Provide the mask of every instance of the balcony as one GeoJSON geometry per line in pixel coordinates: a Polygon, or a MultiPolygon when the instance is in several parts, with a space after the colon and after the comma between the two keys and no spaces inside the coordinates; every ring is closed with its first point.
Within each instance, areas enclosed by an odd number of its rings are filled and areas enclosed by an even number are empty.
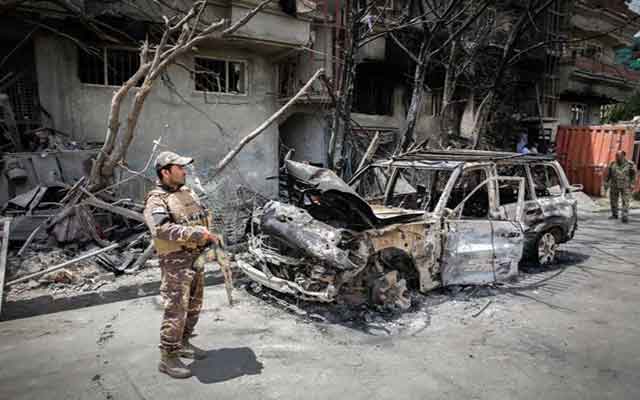
{"type": "Polygon", "coordinates": [[[586,93],[600,97],[604,97],[619,101],[626,99],[633,90],[638,87],[640,80],[640,72],[629,69],[623,66],[604,62],[581,56],[569,57],[561,59],[559,68],[560,82],[560,92],[581,93],[586,93]]]}
{"type": "MultiPolygon", "coordinates": [[[[274,6],[258,13],[245,25],[232,36],[237,39],[243,39],[258,43],[260,47],[269,46],[273,46],[282,48],[306,46],[310,40],[311,20],[304,17],[295,17],[285,14],[274,6]]],[[[232,1],[231,6],[230,19],[232,23],[244,17],[254,7],[257,2],[249,1],[247,3],[232,1]]]]}
{"type": "MultiPolygon", "coordinates": [[[[299,91],[310,77],[304,80],[298,78],[294,76],[287,76],[282,74],[283,67],[279,67],[279,76],[277,100],[280,103],[285,103],[298,93],[299,91]]],[[[306,94],[299,99],[298,103],[307,104],[328,104],[332,102],[330,95],[325,85],[321,81],[316,80],[306,94]]]]}

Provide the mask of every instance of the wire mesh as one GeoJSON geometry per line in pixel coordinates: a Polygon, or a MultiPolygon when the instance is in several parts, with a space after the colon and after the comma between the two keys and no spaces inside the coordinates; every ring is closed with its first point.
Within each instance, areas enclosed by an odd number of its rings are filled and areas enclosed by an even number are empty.
{"type": "Polygon", "coordinates": [[[209,209],[212,216],[212,226],[213,230],[222,235],[225,245],[236,245],[244,242],[246,238],[246,234],[248,223],[252,215],[254,208],[263,206],[269,199],[253,191],[245,186],[234,184],[232,180],[228,178],[221,178],[212,180],[203,185],[205,196],[203,200],[209,209]]]}

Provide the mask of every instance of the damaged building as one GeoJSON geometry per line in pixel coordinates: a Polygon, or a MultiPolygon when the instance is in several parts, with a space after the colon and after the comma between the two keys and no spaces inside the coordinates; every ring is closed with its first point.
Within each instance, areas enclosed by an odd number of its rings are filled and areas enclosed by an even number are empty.
{"type": "MultiPolygon", "coordinates": [[[[230,148],[292,97],[318,68],[322,68],[338,94],[344,66],[340,60],[346,50],[348,2],[298,0],[270,4],[230,38],[209,41],[194,54],[183,56],[178,64],[170,67],[147,100],[128,159],[129,169],[141,170],[155,140],[162,136],[165,146],[196,157],[199,171],[203,177],[230,148]]],[[[26,2],[2,10],[2,47],[6,56],[1,67],[4,121],[12,121],[7,143],[19,136],[25,150],[35,149],[40,138],[33,132],[44,127],[75,143],[98,144],[104,140],[105,122],[113,92],[138,68],[140,43],[146,38],[157,38],[159,17],[169,10],[153,1],[84,2],[76,10],[53,2],[26,2]]],[[[527,131],[541,140],[552,140],[558,124],[598,123],[599,106],[620,101],[633,89],[638,76],[612,63],[613,49],[627,44],[640,25],[637,21],[620,30],[569,46],[548,46],[523,55],[510,78],[509,100],[510,132],[527,131]]],[[[403,47],[415,52],[419,43],[413,38],[419,26],[389,36],[379,32],[420,13],[413,2],[390,1],[367,4],[368,12],[360,26],[373,38],[357,48],[352,112],[353,126],[344,151],[348,166],[347,176],[356,171],[358,162],[376,133],[380,136],[377,157],[389,156],[398,142],[398,134],[405,121],[411,91],[414,63],[403,47]]],[[[266,178],[276,176],[284,154],[293,149],[292,159],[326,167],[331,128],[332,99],[324,85],[318,83],[234,160],[233,167],[227,172],[235,182],[272,197],[277,194],[277,182],[266,178]]],[[[415,130],[418,141],[446,131],[456,137],[467,138],[471,133],[483,92],[462,77],[452,96],[443,98],[448,70],[436,63],[429,72],[415,130]],[[452,117],[453,123],[442,123],[452,117]]],[[[601,14],[586,1],[556,0],[536,20],[537,28],[526,34],[521,46],[543,40],[579,39],[618,25],[633,14],[621,0],[601,14]],[[600,24],[589,23],[595,12],[600,24]]],[[[518,12],[519,2],[512,2],[505,8],[489,8],[480,21],[493,32],[482,40],[463,37],[464,46],[484,45],[487,61],[500,49],[518,12]]],[[[216,3],[206,13],[235,21],[256,5],[256,1],[225,1],[216,3]]],[[[145,187],[138,182],[122,188],[135,198],[141,198],[145,187]]],[[[514,144],[507,140],[497,146],[509,149],[514,144]]],[[[187,3],[175,2],[175,8],[183,8],[187,3]]]]}
{"type": "Polygon", "coordinates": [[[558,69],[557,78],[553,83],[558,86],[556,120],[558,125],[599,125],[609,106],[626,101],[640,86],[640,73],[616,62],[615,54],[617,50],[631,46],[634,37],[640,30],[640,21],[637,14],[629,8],[628,1],[594,1],[583,0],[574,2],[567,34],[570,42],[563,47],[558,69]]]}
{"type": "MultiPolygon", "coordinates": [[[[289,2],[273,2],[231,37],[199,46],[197,53],[184,56],[163,75],[146,102],[128,158],[128,167],[133,170],[142,169],[156,140],[161,137],[164,145],[176,151],[193,156],[197,161],[196,168],[204,176],[227,151],[245,135],[273,114],[300,81],[305,80],[317,69],[324,66],[330,78],[334,70],[330,65],[333,34],[327,25],[314,23],[330,15],[311,1],[300,0],[289,2]],[[305,70],[296,69],[294,78],[283,65],[285,60],[302,53],[300,60],[305,70]]],[[[140,45],[145,38],[158,39],[161,32],[161,15],[172,10],[152,1],[81,2],[77,9],[63,7],[57,2],[27,2],[2,8],[0,15],[3,57],[1,71],[3,100],[12,110],[12,135],[22,139],[21,146],[11,149],[7,146],[3,151],[21,151],[36,150],[25,136],[44,126],[73,142],[94,147],[104,141],[111,99],[114,91],[138,69],[140,45]]],[[[327,101],[318,83],[303,106],[282,118],[280,125],[273,125],[235,159],[228,175],[237,182],[267,195],[277,194],[277,183],[266,178],[277,175],[279,143],[300,140],[300,135],[314,146],[323,147],[326,130],[321,117],[315,117],[327,101]]],[[[204,17],[218,17],[236,21],[257,5],[257,1],[223,1],[211,6],[204,17]]],[[[134,184],[122,186],[128,194],[141,200],[148,180],[139,180],[134,184]]],[[[172,2],[177,10],[189,6],[190,2],[172,2]]],[[[315,162],[323,162],[323,158],[309,158],[315,162]]]]}

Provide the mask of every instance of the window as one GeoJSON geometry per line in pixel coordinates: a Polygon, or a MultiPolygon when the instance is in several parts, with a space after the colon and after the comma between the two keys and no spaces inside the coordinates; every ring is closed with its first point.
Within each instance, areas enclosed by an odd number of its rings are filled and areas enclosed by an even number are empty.
{"type": "Polygon", "coordinates": [[[489,214],[489,205],[488,188],[486,184],[474,192],[475,188],[488,178],[484,169],[466,170],[459,178],[451,192],[447,203],[446,208],[453,210],[457,208],[464,199],[469,195],[471,195],[462,206],[461,213],[461,218],[486,218],[489,214]]]}
{"type": "Polygon", "coordinates": [[[586,112],[586,106],[583,104],[571,104],[571,125],[583,125],[587,123],[586,112]]]}
{"type": "Polygon", "coordinates": [[[563,191],[561,182],[557,172],[553,166],[544,164],[539,164],[531,167],[532,178],[533,178],[535,192],[537,197],[557,197],[562,195],[563,191]]]}
{"type": "Polygon", "coordinates": [[[140,63],[138,51],[126,49],[106,48],[99,48],[95,52],[89,53],[79,48],[78,57],[78,70],[79,78],[82,83],[113,86],[120,86],[130,78],[138,70],[140,63]]]}
{"type": "Polygon", "coordinates": [[[584,57],[592,58],[594,59],[598,59],[602,56],[603,50],[602,46],[596,44],[592,44],[590,43],[583,47],[581,54],[584,57]]]}
{"type": "MultiPolygon", "coordinates": [[[[532,198],[529,182],[525,165],[510,165],[501,165],[497,166],[497,172],[499,176],[514,177],[520,177],[525,179],[525,200],[531,200],[532,198]]],[[[498,188],[499,189],[500,201],[501,205],[515,203],[517,202],[518,195],[519,183],[515,181],[500,181],[498,188]]]]}
{"type": "MultiPolygon", "coordinates": [[[[451,170],[404,168],[398,168],[399,174],[390,196],[388,206],[397,207],[413,210],[432,212],[437,204],[451,175],[451,170]]],[[[382,204],[391,172],[388,168],[373,166],[363,172],[356,182],[352,182],[352,187],[370,204],[378,205],[382,204]]]]}
{"type": "Polygon", "coordinates": [[[246,94],[246,63],[242,61],[234,61],[196,57],[194,61],[195,63],[195,89],[198,91],[219,93],[240,94],[246,94]]]}
{"type": "Polygon", "coordinates": [[[374,115],[393,115],[393,92],[394,86],[397,80],[397,76],[390,72],[391,67],[385,64],[379,63],[359,63],[356,68],[356,74],[354,86],[354,96],[352,112],[374,115]]]}

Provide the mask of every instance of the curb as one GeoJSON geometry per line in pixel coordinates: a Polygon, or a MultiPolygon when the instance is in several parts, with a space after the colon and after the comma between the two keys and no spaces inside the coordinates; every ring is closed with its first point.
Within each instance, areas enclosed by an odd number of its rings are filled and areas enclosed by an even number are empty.
{"type": "MultiPolygon", "coordinates": [[[[51,295],[43,295],[31,299],[3,302],[1,321],[5,321],[24,318],[99,305],[155,295],[159,294],[160,280],[133,285],[122,286],[112,290],[78,293],[77,295],[63,296],[55,298],[51,295]]],[[[205,287],[224,284],[224,276],[220,270],[205,272],[205,287]]],[[[238,270],[232,269],[234,280],[239,276],[238,270]]]]}

